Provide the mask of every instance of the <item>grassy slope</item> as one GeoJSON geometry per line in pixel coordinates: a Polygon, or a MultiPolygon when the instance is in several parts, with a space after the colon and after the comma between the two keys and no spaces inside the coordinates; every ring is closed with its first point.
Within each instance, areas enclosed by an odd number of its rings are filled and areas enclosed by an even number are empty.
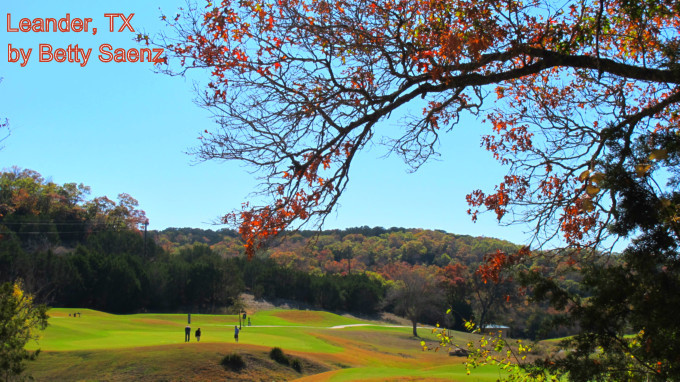
{"type": "MultiPolygon", "coordinates": [[[[187,315],[164,314],[113,315],[90,310],[64,309],[52,309],[50,313],[50,324],[39,345],[43,352],[35,363],[30,364],[29,371],[37,380],[104,380],[117,381],[137,379],[154,380],[289,380],[293,379],[341,381],[352,380],[431,380],[494,381],[498,376],[496,369],[476,370],[471,377],[467,377],[462,359],[448,356],[445,352],[422,352],[419,346],[420,339],[409,337],[410,328],[388,328],[365,326],[331,329],[331,326],[376,323],[315,311],[276,310],[260,311],[250,317],[254,326],[243,328],[238,345],[233,342],[233,326],[238,323],[238,316],[212,315],[192,315],[192,330],[200,326],[203,334],[201,343],[183,341],[187,315]],[[288,354],[303,361],[303,375],[268,360],[267,353],[274,346],[281,347],[288,354]],[[245,371],[238,373],[225,370],[218,364],[222,357],[231,352],[242,353],[248,365],[245,371]],[[67,314],[80,311],[83,316],[75,318],[67,314]]],[[[431,344],[435,345],[434,338],[428,330],[422,329],[418,332],[431,344]]],[[[462,333],[460,342],[465,343],[468,335],[462,333]]]]}

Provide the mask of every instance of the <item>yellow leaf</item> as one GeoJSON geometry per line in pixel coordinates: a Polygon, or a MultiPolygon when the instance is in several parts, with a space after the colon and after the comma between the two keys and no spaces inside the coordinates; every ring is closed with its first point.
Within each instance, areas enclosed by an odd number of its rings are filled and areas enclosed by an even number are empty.
{"type": "Polygon", "coordinates": [[[586,187],[586,193],[591,196],[593,196],[597,195],[598,192],[599,194],[600,188],[595,186],[590,185],[586,187]]]}
{"type": "Polygon", "coordinates": [[[600,172],[594,172],[590,178],[590,179],[593,183],[599,185],[600,183],[604,178],[604,174],[600,172]]]}
{"type": "Polygon", "coordinates": [[[584,199],[582,202],[581,206],[584,211],[590,212],[594,210],[594,205],[591,199],[584,199]]]}
{"type": "Polygon", "coordinates": [[[649,157],[650,160],[662,160],[668,158],[668,153],[666,149],[657,149],[652,151],[649,157]]]}
{"type": "Polygon", "coordinates": [[[580,181],[584,181],[589,178],[588,177],[590,173],[590,170],[586,170],[579,175],[579,179],[580,181]]]}
{"type": "Polygon", "coordinates": [[[642,163],[635,166],[635,170],[636,174],[640,177],[644,176],[651,168],[651,164],[646,164],[642,163]]]}
{"type": "Polygon", "coordinates": [[[21,299],[23,296],[23,292],[19,284],[18,283],[14,283],[16,284],[13,284],[13,297],[15,297],[17,299],[21,299]]]}

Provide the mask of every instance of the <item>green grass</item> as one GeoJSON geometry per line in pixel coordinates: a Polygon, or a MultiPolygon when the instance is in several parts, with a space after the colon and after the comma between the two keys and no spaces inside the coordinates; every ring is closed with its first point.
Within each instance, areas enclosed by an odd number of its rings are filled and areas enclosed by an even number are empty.
{"type": "Polygon", "coordinates": [[[327,327],[343,325],[362,324],[372,323],[371,322],[342,316],[323,311],[301,311],[295,310],[273,309],[274,310],[261,311],[251,316],[253,325],[260,325],[305,326],[312,326],[327,327]]]}
{"type": "Polygon", "coordinates": [[[345,369],[334,374],[329,380],[335,382],[365,380],[391,379],[396,378],[429,381],[440,379],[449,381],[453,380],[468,381],[497,381],[501,376],[496,368],[489,367],[476,369],[468,376],[464,365],[457,364],[418,369],[373,367],[345,369]]]}
{"type": "MultiPolygon", "coordinates": [[[[177,344],[184,342],[184,328],[187,322],[187,314],[153,314],[113,315],[90,310],[62,309],[52,309],[50,313],[49,327],[39,345],[31,344],[29,348],[39,347],[45,351],[93,350],[177,344]],[[69,317],[68,314],[76,311],[81,312],[81,317],[69,317]]],[[[309,328],[301,328],[298,326],[307,325],[317,328],[339,325],[355,324],[364,322],[324,312],[312,312],[322,316],[322,320],[317,323],[293,322],[275,316],[288,311],[276,310],[263,312],[251,319],[259,325],[244,328],[240,333],[240,343],[267,346],[274,343],[286,349],[315,352],[336,352],[342,350],[317,339],[309,328]],[[271,325],[291,327],[266,327],[271,325]]],[[[192,314],[192,342],[195,329],[200,327],[202,332],[201,342],[233,342],[234,326],[238,324],[238,317],[234,315],[208,315],[192,314]]]]}
{"type": "MultiPolygon", "coordinates": [[[[252,326],[243,328],[237,345],[233,339],[234,325],[239,324],[237,315],[208,315],[192,314],[192,342],[184,343],[185,314],[151,314],[115,315],[84,309],[51,309],[48,327],[39,343],[30,345],[43,351],[37,361],[29,365],[29,372],[38,380],[124,380],[141,379],[164,380],[232,380],[267,379],[288,380],[307,376],[316,380],[338,381],[396,379],[413,380],[494,381],[499,377],[496,368],[477,369],[468,377],[461,358],[448,356],[446,352],[422,351],[420,341],[424,339],[432,347],[436,347],[436,339],[429,329],[419,329],[420,338],[412,338],[410,328],[394,328],[371,326],[357,326],[333,329],[334,326],[378,323],[317,311],[276,310],[260,311],[251,316],[252,326]],[[298,374],[290,368],[280,368],[268,359],[267,353],[274,346],[282,348],[287,355],[302,360],[303,374],[298,374]],[[239,373],[224,369],[219,363],[225,355],[235,352],[244,355],[248,367],[239,373]],[[196,344],[193,332],[199,326],[202,332],[201,342],[196,344]],[[80,318],[67,315],[78,311],[83,314],[80,318]]],[[[470,334],[458,333],[458,343],[463,344],[473,338],[470,334]]]]}

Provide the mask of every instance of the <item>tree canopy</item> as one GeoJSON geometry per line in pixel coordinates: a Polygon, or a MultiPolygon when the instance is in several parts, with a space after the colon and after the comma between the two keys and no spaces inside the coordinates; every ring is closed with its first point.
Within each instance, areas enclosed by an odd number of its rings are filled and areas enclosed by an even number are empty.
{"type": "Polygon", "coordinates": [[[412,332],[414,337],[418,337],[417,330],[417,322],[423,318],[425,312],[429,310],[438,309],[441,305],[440,300],[443,299],[442,292],[435,277],[435,273],[424,267],[417,267],[409,268],[403,264],[395,263],[390,266],[386,273],[390,279],[395,280],[395,287],[390,290],[387,297],[387,301],[393,304],[395,312],[402,315],[411,321],[412,325],[412,332]]]}
{"type": "Polygon", "coordinates": [[[15,167],[0,172],[0,234],[11,237],[16,234],[21,240],[23,246],[29,249],[41,248],[45,249],[54,244],[63,243],[67,245],[82,240],[91,233],[107,230],[137,230],[146,219],[145,212],[139,209],[137,200],[124,193],[119,194],[116,202],[104,196],[87,200],[91,188],[82,184],[68,183],[61,185],[44,179],[41,174],[33,170],[15,167]]]}
{"type": "MultiPolygon", "coordinates": [[[[396,110],[407,109],[412,112],[396,131],[382,133],[390,151],[402,157],[415,170],[436,153],[439,135],[452,129],[464,112],[481,117],[492,126],[492,132],[484,136],[481,144],[508,167],[508,174],[493,191],[472,190],[468,197],[473,220],[481,210],[494,210],[499,220],[514,218],[535,223],[537,238],[563,237],[569,245],[584,246],[599,243],[607,225],[617,219],[621,194],[609,186],[612,177],[626,176],[649,192],[662,193],[659,168],[672,168],[676,155],[680,72],[677,65],[678,29],[678,3],[667,1],[569,1],[560,6],[548,1],[365,0],[361,1],[249,1],[208,3],[204,9],[194,7],[166,20],[175,30],[158,39],[176,59],[167,70],[178,74],[192,68],[207,68],[212,79],[201,93],[204,105],[215,112],[218,129],[204,132],[195,153],[202,159],[237,160],[250,164],[263,176],[263,192],[272,197],[270,206],[244,206],[243,211],[225,216],[225,221],[239,223],[250,253],[260,247],[262,241],[301,221],[321,219],[332,210],[347,185],[350,166],[358,151],[381,137],[380,127],[396,110]]],[[[676,203],[667,197],[659,202],[668,215],[669,224],[677,231],[676,203]]]]}
{"type": "MultiPolygon", "coordinates": [[[[165,17],[172,29],[154,41],[170,52],[168,72],[178,74],[194,68],[208,70],[212,79],[200,93],[203,105],[214,112],[218,128],[203,133],[195,154],[203,160],[238,160],[253,166],[263,179],[261,191],[271,198],[268,206],[249,206],[225,216],[224,221],[238,224],[249,257],[287,227],[311,220],[320,223],[332,211],[348,184],[350,168],[358,152],[372,142],[382,142],[415,170],[437,153],[439,135],[452,130],[466,112],[485,121],[492,131],[482,134],[481,144],[508,169],[494,190],[472,190],[467,198],[472,219],[489,210],[501,221],[530,223],[535,233],[534,248],[557,239],[573,266],[582,255],[597,255],[609,237],[634,239],[623,255],[625,266],[584,263],[583,270],[594,298],[583,301],[534,274],[527,274],[539,295],[568,310],[588,334],[574,348],[570,378],[588,379],[579,370],[607,379],[628,372],[664,380],[680,367],[662,343],[680,331],[676,324],[667,330],[643,331],[637,343],[660,344],[639,347],[631,357],[632,340],[624,336],[629,327],[658,327],[645,323],[667,310],[644,314],[649,301],[678,306],[663,297],[677,294],[680,283],[677,243],[680,239],[680,194],[678,190],[680,79],[680,2],[669,0],[585,0],[556,3],[546,0],[365,0],[355,1],[258,0],[222,1],[184,10],[174,17],[165,17]],[[636,279],[639,295],[621,296],[600,280],[618,272],[620,284],[636,279]],[[603,326],[588,318],[616,306],[621,313],[603,326]],[[381,129],[398,110],[411,112],[394,129],[381,129]],[[586,369],[595,353],[594,342],[613,357],[596,360],[598,367],[586,369]],[[665,293],[654,281],[655,274],[663,274],[665,293]]],[[[490,279],[532,252],[526,249],[514,254],[498,253],[483,271],[490,279]]]]}

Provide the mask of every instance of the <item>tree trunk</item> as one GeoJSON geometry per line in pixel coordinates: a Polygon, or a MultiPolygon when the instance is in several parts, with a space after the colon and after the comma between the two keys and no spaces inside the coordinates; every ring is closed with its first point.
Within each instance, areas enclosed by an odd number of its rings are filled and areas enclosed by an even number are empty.
{"type": "Polygon", "coordinates": [[[414,337],[418,337],[417,332],[417,321],[413,319],[410,321],[412,321],[413,329],[413,335],[414,337]]]}

